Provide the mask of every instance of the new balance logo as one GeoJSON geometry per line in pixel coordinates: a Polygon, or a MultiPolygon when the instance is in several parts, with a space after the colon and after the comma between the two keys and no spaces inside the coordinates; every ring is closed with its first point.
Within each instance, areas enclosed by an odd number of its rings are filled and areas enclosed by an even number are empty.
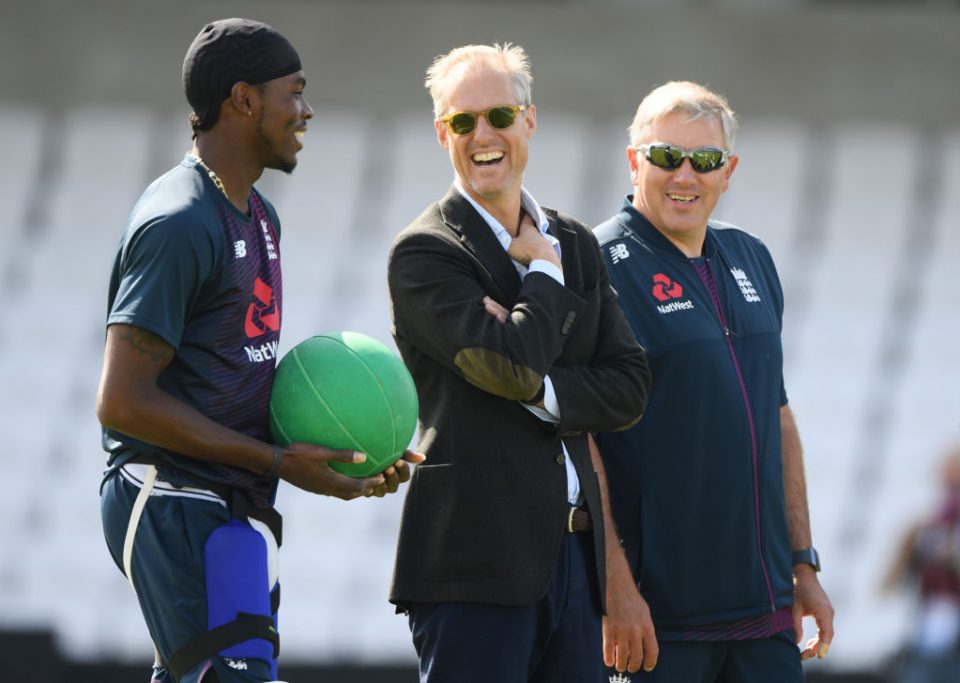
{"type": "Polygon", "coordinates": [[[245,240],[239,240],[234,242],[233,247],[234,245],[235,258],[239,259],[246,257],[246,245],[245,240]]]}
{"type": "Polygon", "coordinates": [[[632,680],[631,677],[625,675],[625,674],[620,673],[609,677],[609,683],[631,683],[632,680]]]}
{"type": "Polygon", "coordinates": [[[611,246],[609,250],[611,258],[614,264],[629,257],[630,255],[626,245],[622,243],[611,246]]]}

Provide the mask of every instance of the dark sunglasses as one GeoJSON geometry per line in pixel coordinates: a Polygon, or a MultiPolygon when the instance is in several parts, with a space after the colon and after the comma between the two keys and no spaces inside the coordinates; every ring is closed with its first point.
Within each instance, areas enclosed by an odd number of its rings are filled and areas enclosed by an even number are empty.
{"type": "Polygon", "coordinates": [[[730,151],[715,147],[699,147],[691,150],[687,150],[678,146],[665,143],[638,144],[637,149],[645,154],[646,159],[655,166],[667,170],[676,170],[681,166],[685,158],[689,158],[693,169],[698,173],[707,173],[723,167],[730,155],[730,151]]]}
{"type": "Polygon", "coordinates": [[[527,109],[527,105],[501,105],[480,113],[474,112],[457,112],[449,114],[440,118],[456,136],[471,134],[476,128],[480,115],[484,116],[491,128],[498,130],[505,130],[513,125],[519,112],[527,109]]]}

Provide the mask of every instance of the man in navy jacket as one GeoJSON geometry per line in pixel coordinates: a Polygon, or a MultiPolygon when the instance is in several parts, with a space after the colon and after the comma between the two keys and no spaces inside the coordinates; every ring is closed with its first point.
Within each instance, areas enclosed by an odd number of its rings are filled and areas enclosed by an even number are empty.
{"type": "MultiPolygon", "coordinates": [[[[598,435],[597,442],[605,463],[614,515],[643,597],[649,605],[661,651],[656,669],[638,674],[641,681],[789,682],[803,680],[801,660],[826,653],[833,636],[833,607],[818,581],[819,559],[812,546],[800,440],[783,384],[781,334],[783,296],[777,273],[768,250],[756,236],[709,219],[739,160],[731,153],[737,121],[724,98],[692,82],[673,82],[657,88],[642,101],[631,128],[627,152],[634,191],[618,214],[595,230],[626,316],[646,352],[655,380],[644,420],[625,432],[598,435]],[[798,649],[803,615],[813,615],[819,630],[802,651],[798,649]]],[[[630,681],[608,668],[602,681],[630,681]]]]}

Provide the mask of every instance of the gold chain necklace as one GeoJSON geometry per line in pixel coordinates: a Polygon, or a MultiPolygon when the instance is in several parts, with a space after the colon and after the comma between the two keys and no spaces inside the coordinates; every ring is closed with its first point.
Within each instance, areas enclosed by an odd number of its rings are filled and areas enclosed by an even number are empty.
{"type": "Polygon", "coordinates": [[[205,170],[212,181],[225,197],[229,200],[229,197],[227,193],[223,182],[220,178],[198,155],[191,153],[190,156],[205,170]]]}

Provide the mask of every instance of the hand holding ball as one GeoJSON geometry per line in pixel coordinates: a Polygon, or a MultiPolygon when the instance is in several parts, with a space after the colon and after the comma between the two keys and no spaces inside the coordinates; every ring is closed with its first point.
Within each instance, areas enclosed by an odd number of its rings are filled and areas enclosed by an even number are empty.
{"type": "Polygon", "coordinates": [[[346,331],[311,337],[292,348],[277,365],[270,405],[270,420],[273,437],[280,446],[295,442],[319,444],[329,448],[361,451],[367,455],[366,461],[358,464],[331,462],[330,467],[351,477],[367,477],[381,472],[401,458],[415,431],[418,414],[418,401],[415,386],[408,371],[398,356],[381,342],[360,333],[346,331]]]}

